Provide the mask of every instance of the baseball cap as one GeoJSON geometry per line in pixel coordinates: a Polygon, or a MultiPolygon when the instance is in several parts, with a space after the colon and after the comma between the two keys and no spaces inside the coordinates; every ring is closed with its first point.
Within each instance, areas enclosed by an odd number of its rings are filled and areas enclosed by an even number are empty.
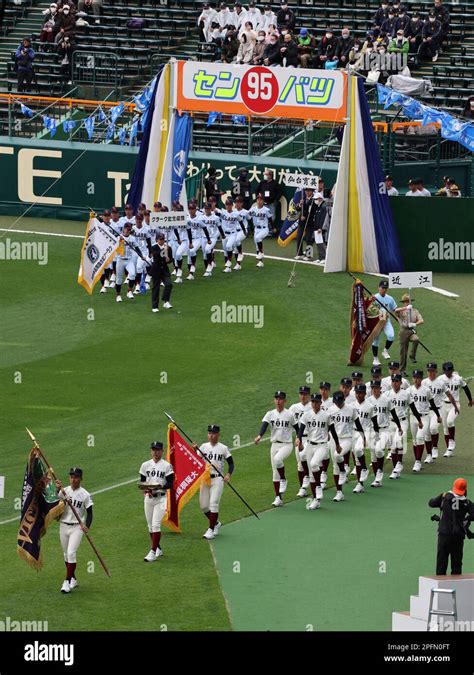
{"type": "Polygon", "coordinates": [[[396,361],[390,361],[389,365],[389,369],[397,369],[400,367],[400,363],[396,361]]]}
{"type": "Polygon", "coordinates": [[[237,196],[235,199],[235,202],[243,203],[243,198],[241,196],[237,196]]]}
{"type": "Polygon", "coordinates": [[[423,371],[419,369],[415,369],[414,371],[413,369],[412,376],[415,378],[423,378],[423,371]]]}
{"type": "Polygon", "coordinates": [[[352,379],[350,378],[345,377],[341,379],[340,384],[346,386],[352,386],[352,379]]]}
{"type": "Polygon", "coordinates": [[[380,279],[379,285],[378,283],[379,288],[383,288],[388,289],[389,285],[387,280],[382,279],[381,281],[380,279]]]}
{"type": "Polygon", "coordinates": [[[76,477],[81,477],[83,476],[83,472],[81,468],[77,467],[72,467],[69,472],[69,475],[78,476],[76,477]]]}
{"type": "Polygon", "coordinates": [[[110,209],[111,213],[118,213],[119,211],[118,207],[114,206],[110,209]]]}
{"type": "Polygon", "coordinates": [[[444,372],[454,370],[454,366],[452,362],[446,362],[442,364],[442,368],[444,372]]]}
{"type": "Polygon", "coordinates": [[[162,206],[162,203],[158,201],[154,203],[154,207],[159,208],[163,207],[162,206]]]}
{"type": "Polygon", "coordinates": [[[111,216],[111,214],[110,210],[106,210],[108,209],[104,210],[102,215],[105,216],[111,216]]]}
{"type": "Polygon", "coordinates": [[[365,393],[366,391],[366,385],[362,383],[360,383],[356,385],[355,388],[356,393],[365,393]]]}
{"type": "Polygon", "coordinates": [[[302,394],[310,394],[310,387],[306,386],[300,386],[299,389],[299,393],[302,394]]]}
{"type": "Polygon", "coordinates": [[[131,229],[133,226],[133,224],[129,222],[126,222],[125,224],[124,222],[123,229],[128,228],[126,229],[131,229]]]}
{"type": "Polygon", "coordinates": [[[165,239],[165,235],[164,233],[160,231],[161,232],[157,232],[156,237],[157,241],[159,239],[165,239]]]}
{"type": "Polygon", "coordinates": [[[306,36],[308,34],[308,30],[305,28],[301,28],[299,34],[302,36],[306,36]]]}
{"type": "Polygon", "coordinates": [[[402,381],[402,377],[401,374],[394,374],[396,375],[392,375],[391,379],[393,383],[395,381],[400,382],[402,381]]]}
{"type": "Polygon", "coordinates": [[[343,392],[340,392],[338,391],[334,393],[333,397],[333,401],[336,403],[340,403],[344,402],[344,396],[343,392]]]}
{"type": "Polygon", "coordinates": [[[135,217],[135,220],[138,221],[142,221],[143,219],[143,214],[139,213],[137,213],[135,217]]]}
{"type": "Polygon", "coordinates": [[[381,366],[373,366],[371,369],[371,374],[373,375],[377,374],[381,374],[382,370],[381,366]]]}
{"type": "Polygon", "coordinates": [[[426,367],[428,371],[433,370],[437,370],[437,363],[435,362],[431,362],[427,363],[426,367]]]}
{"type": "Polygon", "coordinates": [[[331,384],[329,382],[325,381],[321,381],[319,386],[321,387],[319,388],[328,389],[328,391],[331,387],[331,384]]]}
{"type": "Polygon", "coordinates": [[[132,204],[128,203],[125,206],[125,210],[133,210],[133,208],[132,204]]]}
{"type": "Polygon", "coordinates": [[[262,199],[264,198],[262,193],[258,193],[256,196],[256,199],[262,199]]]}
{"type": "Polygon", "coordinates": [[[359,371],[353,371],[351,375],[352,379],[362,379],[363,377],[363,373],[359,371]]]}
{"type": "Polygon", "coordinates": [[[204,209],[208,209],[210,210],[212,206],[210,202],[205,202],[203,206],[204,209]]]}
{"type": "Polygon", "coordinates": [[[230,197],[228,197],[225,202],[226,206],[228,204],[234,204],[234,200],[230,197]]]}
{"type": "Polygon", "coordinates": [[[315,393],[311,395],[311,401],[321,401],[322,399],[322,398],[321,394],[317,393],[315,393]]]}
{"type": "Polygon", "coordinates": [[[281,390],[277,390],[274,395],[274,398],[281,399],[286,399],[286,394],[285,392],[281,390]]]}
{"type": "Polygon", "coordinates": [[[459,496],[464,496],[466,492],[467,488],[467,482],[464,478],[459,478],[454,481],[453,486],[453,493],[459,496]]]}
{"type": "Polygon", "coordinates": [[[381,382],[376,380],[372,380],[370,383],[370,385],[372,389],[377,388],[381,388],[381,382]]]}
{"type": "Polygon", "coordinates": [[[209,425],[207,430],[208,430],[209,433],[216,433],[220,432],[220,426],[218,425],[212,424],[210,425],[209,425]]]}
{"type": "Polygon", "coordinates": [[[152,441],[150,447],[151,449],[162,450],[163,448],[163,443],[159,441],[152,441]]]}
{"type": "Polygon", "coordinates": [[[385,178],[385,180],[393,181],[393,177],[390,175],[386,175],[385,178]]]}
{"type": "Polygon", "coordinates": [[[188,204],[188,209],[193,209],[194,211],[197,207],[196,203],[191,201],[188,204]]]}

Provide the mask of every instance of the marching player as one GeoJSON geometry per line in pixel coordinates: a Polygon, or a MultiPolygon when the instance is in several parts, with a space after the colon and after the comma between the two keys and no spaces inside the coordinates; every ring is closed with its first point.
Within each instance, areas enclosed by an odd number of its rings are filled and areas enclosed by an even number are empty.
{"type": "MultiPolygon", "coordinates": [[[[433,362],[428,362],[427,367],[428,377],[421,382],[429,388],[433,396],[433,400],[443,416],[443,399],[446,397],[456,409],[457,405],[453,396],[449,390],[446,381],[442,379],[442,376],[438,376],[437,363],[433,362]]],[[[426,433],[427,440],[430,440],[432,445],[430,454],[427,448],[427,456],[424,463],[430,463],[438,457],[439,427],[438,418],[432,410],[430,412],[430,422],[429,429],[426,433]]]]}
{"type": "Polygon", "coordinates": [[[443,373],[441,379],[451,393],[456,403],[452,404],[447,396],[443,399],[443,403],[441,413],[443,424],[444,435],[447,449],[443,457],[451,457],[455,448],[455,424],[456,418],[460,411],[460,389],[463,389],[468,399],[468,406],[472,408],[473,404],[472,395],[466,381],[454,370],[454,366],[452,362],[446,362],[442,364],[443,373]]]}
{"type": "Polygon", "coordinates": [[[358,384],[363,384],[363,373],[359,371],[353,371],[351,375],[352,383],[352,387],[351,391],[354,397],[356,397],[356,393],[355,388],[358,384]]]}
{"type": "Polygon", "coordinates": [[[222,247],[224,252],[225,264],[223,272],[228,273],[232,272],[232,255],[236,242],[237,231],[241,218],[235,210],[234,207],[234,202],[232,198],[227,198],[225,204],[225,209],[220,212],[221,226],[220,232],[222,239],[222,247]]]}
{"type": "Polygon", "coordinates": [[[179,284],[182,283],[182,267],[183,257],[188,255],[190,243],[192,239],[191,229],[188,227],[188,218],[184,223],[175,228],[175,232],[177,239],[178,245],[175,252],[176,274],[175,284],[179,284]]]}
{"type": "Polygon", "coordinates": [[[345,377],[340,380],[340,390],[344,395],[345,403],[353,406],[356,401],[356,397],[352,391],[353,382],[351,378],[345,377]]]}
{"type": "Polygon", "coordinates": [[[186,280],[194,280],[194,275],[198,249],[199,250],[202,246],[204,240],[209,246],[211,243],[207,229],[203,223],[202,216],[197,211],[197,207],[195,202],[191,201],[188,206],[189,214],[187,221],[187,228],[190,233],[188,253],[188,266],[189,272],[186,280]]]}
{"type": "Polygon", "coordinates": [[[78,585],[75,573],[77,562],[77,552],[83,536],[90,528],[93,518],[93,501],[91,495],[81,485],[83,474],[82,468],[72,467],[69,474],[70,485],[61,490],[61,481],[56,481],[59,499],[65,501],[65,507],[60,519],[60,540],[63,551],[66,570],[66,577],[60,589],[62,593],[68,593],[78,585]],[[82,522],[78,523],[71,506],[75,508],[82,522]]]}
{"type": "MultiPolygon", "coordinates": [[[[383,313],[384,309],[392,312],[398,307],[393,297],[387,294],[387,290],[389,286],[388,281],[382,279],[379,283],[378,292],[371,298],[379,301],[376,303],[383,313]]],[[[386,322],[383,331],[386,337],[385,346],[381,355],[386,359],[390,359],[389,350],[394,340],[394,330],[391,321],[390,314],[386,313],[386,322]]],[[[380,334],[379,334],[372,343],[373,361],[373,365],[380,365],[380,361],[378,357],[380,334]]]]}
{"type": "Polygon", "coordinates": [[[374,445],[374,434],[379,432],[377,417],[377,412],[372,403],[366,399],[366,385],[362,383],[358,383],[355,387],[355,394],[356,400],[354,407],[358,414],[360,422],[364,431],[364,437],[354,431],[353,438],[353,453],[357,478],[357,482],[353,493],[364,493],[364,483],[367,479],[369,474],[366,463],[365,452],[366,447],[372,449],[374,445]]]}
{"type": "MultiPolygon", "coordinates": [[[[299,483],[300,487],[296,497],[304,497],[306,494],[306,490],[309,485],[310,479],[308,467],[308,462],[305,455],[304,448],[307,441],[307,435],[303,433],[302,440],[302,446],[297,439],[295,446],[295,452],[299,483]]],[[[299,423],[300,417],[307,411],[311,410],[310,393],[310,388],[307,386],[299,386],[299,395],[300,401],[290,406],[289,410],[294,416],[296,421],[299,423]]]]}
{"type": "Polygon", "coordinates": [[[274,398],[275,408],[267,412],[262,419],[262,423],[259,434],[255,437],[255,443],[259,444],[269,425],[271,430],[271,451],[270,455],[273,474],[273,482],[275,498],[271,505],[278,507],[283,505],[282,495],[287,490],[287,481],[285,474],[284,462],[288,458],[292,451],[292,428],[298,433],[298,425],[294,415],[285,406],[286,396],[285,392],[279,390],[275,392],[274,398]]]}
{"type": "Polygon", "coordinates": [[[116,264],[116,280],[115,284],[116,294],[116,302],[122,302],[121,291],[124,275],[124,271],[128,273],[128,287],[127,298],[134,300],[133,290],[135,285],[136,271],[134,259],[136,255],[134,248],[136,241],[132,233],[132,224],[126,222],[123,227],[122,237],[124,241],[122,241],[122,252],[117,255],[116,264]]]}
{"type": "Polygon", "coordinates": [[[221,524],[218,519],[219,513],[219,506],[225,482],[229,482],[234,469],[234,460],[228,447],[220,442],[220,426],[212,424],[208,426],[208,442],[201,445],[198,452],[198,446],[193,444],[194,450],[204,457],[209,466],[209,473],[201,480],[200,489],[200,507],[210,524],[202,537],[211,540],[218,535],[221,524]],[[227,460],[228,470],[224,476],[224,464],[227,460]]]}
{"type": "Polygon", "coordinates": [[[333,473],[336,489],[336,494],[333,500],[338,502],[344,500],[342,485],[346,482],[349,468],[349,459],[353,444],[353,431],[354,425],[363,437],[364,448],[366,445],[366,441],[363,428],[359,419],[356,409],[351,405],[346,404],[343,391],[336,391],[333,396],[333,405],[328,411],[331,422],[334,426],[339,440],[339,450],[334,443],[330,444],[331,453],[333,462],[333,473]]]}
{"type": "Polygon", "coordinates": [[[205,271],[203,275],[205,277],[212,276],[213,266],[213,259],[214,251],[219,235],[219,228],[221,221],[215,211],[213,213],[211,201],[204,204],[204,213],[201,218],[203,223],[207,230],[209,235],[210,243],[204,239],[202,243],[203,249],[203,253],[205,260],[205,271]]]}
{"type": "Polygon", "coordinates": [[[413,371],[413,383],[409,390],[413,401],[421,418],[417,424],[413,414],[410,419],[411,432],[412,436],[415,461],[413,468],[413,472],[419,472],[422,467],[421,461],[423,453],[423,443],[431,452],[431,439],[429,430],[430,424],[430,407],[436,415],[439,423],[441,423],[440,413],[434,402],[433,396],[429,388],[422,384],[424,372],[417,369],[413,371]]]}
{"type": "Polygon", "coordinates": [[[140,286],[143,272],[146,274],[147,266],[146,259],[151,249],[152,242],[151,239],[151,232],[148,226],[143,223],[143,217],[141,213],[137,213],[135,217],[135,224],[132,230],[132,235],[134,236],[138,249],[142,256],[139,256],[137,251],[135,254],[134,259],[136,270],[136,286],[134,291],[135,295],[140,293],[140,286]]]}
{"type": "Polygon", "coordinates": [[[386,393],[395,407],[403,433],[402,437],[398,434],[396,424],[392,421],[390,422],[391,448],[391,457],[393,466],[393,470],[389,477],[391,479],[398,479],[403,469],[403,457],[407,442],[409,422],[408,419],[408,413],[409,409],[419,424],[422,423],[421,417],[412,398],[410,389],[402,389],[403,379],[401,373],[392,374],[392,388],[386,393]]]}
{"type": "Polygon", "coordinates": [[[144,562],[153,562],[164,554],[160,546],[161,532],[161,524],[167,509],[167,500],[166,491],[173,487],[174,475],[173,468],[170,463],[163,459],[163,443],[159,441],[152,441],[151,446],[151,459],[143,463],[139,468],[140,483],[139,487],[144,490],[144,510],[151,541],[151,547],[149,552],[144,558],[144,562]]]}
{"type": "Polygon", "coordinates": [[[382,369],[380,365],[376,366],[372,366],[371,373],[372,379],[366,382],[366,395],[369,396],[372,394],[372,382],[376,382],[380,383],[381,388],[382,374],[382,369]]]}
{"type": "MultiPolygon", "coordinates": [[[[330,394],[331,387],[331,383],[325,381],[321,381],[319,387],[319,392],[321,395],[321,409],[328,412],[333,404],[333,400],[330,394]]],[[[321,486],[325,490],[327,481],[327,472],[330,461],[329,457],[323,460],[322,464],[321,479],[321,486]]]]}
{"type": "Polygon", "coordinates": [[[371,487],[377,488],[382,486],[384,459],[385,451],[391,447],[390,418],[393,420],[401,437],[403,436],[403,431],[394,404],[387,395],[381,393],[381,385],[380,381],[371,381],[371,388],[372,393],[368,401],[375,409],[379,431],[374,444],[370,446],[372,467],[374,474],[374,480],[371,484],[371,487]]]}
{"type": "MultiPolygon", "coordinates": [[[[100,280],[101,287],[100,292],[102,294],[107,292],[107,289],[110,285],[110,278],[112,274],[113,268],[112,264],[109,264],[103,271],[100,280]]],[[[111,218],[111,214],[110,210],[104,210],[100,220],[111,228],[112,228],[111,218]]]]}
{"type": "Polygon", "coordinates": [[[248,210],[243,208],[243,199],[241,196],[237,196],[235,200],[236,213],[240,216],[240,220],[237,227],[235,246],[236,251],[235,256],[236,263],[233,269],[237,271],[241,269],[241,264],[243,260],[242,243],[248,233],[248,222],[250,218],[248,210]]]}
{"type": "Polygon", "coordinates": [[[273,224],[272,213],[268,206],[264,206],[264,198],[262,194],[257,194],[256,205],[252,206],[248,213],[248,217],[252,218],[254,226],[254,241],[256,246],[257,254],[256,256],[257,260],[256,267],[264,267],[263,259],[264,257],[263,246],[263,241],[269,234],[270,228],[273,224]]]}
{"type": "Polygon", "coordinates": [[[122,231],[126,223],[130,223],[131,225],[135,225],[135,221],[134,210],[132,204],[128,203],[125,206],[125,215],[119,218],[118,224],[121,232],[122,231]]]}
{"type": "Polygon", "coordinates": [[[329,461],[329,433],[332,434],[337,452],[341,452],[337,433],[328,413],[321,409],[321,394],[312,394],[311,399],[311,408],[303,413],[299,418],[299,426],[297,443],[304,453],[311,472],[311,490],[313,498],[307,508],[313,510],[320,508],[320,502],[323,497],[323,488],[321,484],[321,474],[324,461],[329,461]],[[302,441],[305,436],[307,438],[306,442],[302,441]]]}
{"type": "MultiPolygon", "coordinates": [[[[381,384],[382,394],[390,391],[392,387],[393,381],[393,375],[401,374],[400,367],[400,363],[396,361],[390,361],[388,366],[389,370],[389,374],[385,377],[381,379],[381,384]]],[[[401,389],[407,389],[411,386],[408,380],[402,376],[401,380],[401,389]]]]}

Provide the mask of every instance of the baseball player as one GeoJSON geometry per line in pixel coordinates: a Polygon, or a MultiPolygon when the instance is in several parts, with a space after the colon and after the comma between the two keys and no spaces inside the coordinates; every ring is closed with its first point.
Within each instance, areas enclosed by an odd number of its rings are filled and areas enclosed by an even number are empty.
{"type": "Polygon", "coordinates": [[[354,406],[346,404],[343,391],[336,391],[333,396],[333,405],[328,411],[331,422],[334,426],[339,440],[339,449],[331,441],[330,446],[333,463],[333,473],[336,489],[336,494],[333,500],[337,502],[345,500],[342,489],[343,484],[348,480],[349,460],[353,445],[353,431],[354,425],[363,437],[364,448],[366,445],[366,440],[364,434],[364,430],[358,417],[358,414],[354,406]]]}
{"type": "Polygon", "coordinates": [[[262,423],[259,434],[254,438],[257,445],[270,425],[270,431],[271,450],[270,452],[275,498],[271,505],[278,507],[283,505],[282,495],[287,490],[287,481],[285,474],[284,462],[288,458],[292,451],[292,428],[298,433],[298,425],[294,415],[285,407],[286,397],[286,393],[280,390],[275,392],[274,398],[275,408],[267,412],[262,419],[262,423]]]}
{"type": "MultiPolygon", "coordinates": [[[[208,425],[208,442],[201,445],[199,449],[202,456],[207,460],[208,471],[200,482],[200,507],[210,524],[202,537],[211,540],[218,535],[221,524],[218,518],[219,514],[219,506],[225,482],[229,482],[234,469],[234,460],[228,447],[220,442],[220,428],[217,424],[208,425]],[[224,475],[224,464],[227,460],[228,470],[224,475]]],[[[193,444],[196,453],[199,446],[193,444]]]]}
{"type": "Polygon", "coordinates": [[[424,445],[431,450],[431,439],[429,430],[430,424],[430,407],[436,415],[439,423],[441,423],[440,413],[434,401],[431,390],[427,386],[422,384],[424,372],[417,369],[412,372],[413,378],[413,384],[409,389],[412,399],[422,420],[417,421],[413,414],[410,419],[410,423],[415,461],[413,468],[413,472],[419,472],[422,468],[421,460],[423,455],[424,445]]]}
{"type": "MultiPolygon", "coordinates": [[[[310,481],[308,462],[305,456],[304,447],[307,441],[307,435],[303,433],[302,440],[302,447],[298,440],[295,444],[295,453],[297,465],[298,479],[300,487],[296,497],[304,497],[310,481]]],[[[310,394],[310,388],[307,386],[299,386],[299,402],[290,406],[289,411],[294,415],[295,419],[298,423],[301,416],[307,411],[311,409],[310,394]]]]}
{"type": "Polygon", "coordinates": [[[356,397],[352,391],[353,382],[352,378],[345,377],[340,380],[340,390],[344,394],[345,404],[353,405],[356,401],[356,397]]]}
{"type": "Polygon", "coordinates": [[[366,463],[365,454],[365,450],[368,446],[370,450],[375,444],[374,434],[379,432],[377,416],[377,412],[372,403],[366,397],[366,384],[359,382],[355,387],[355,394],[356,400],[354,407],[358,414],[360,422],[364,431],[364,437],[354,431],[353,438],[353,454],[355,461],[355,467],[357,478],[357,482],[353,493],[364,493],[364,483],[367,479],[369,474],[366,463]]]}
{"type": "MultiPolygon", "coordinates": [[[[116,234],[121,234],[123,230],[122,218],[119,211],[118,207],[114,206],[110,209],[111,215],[111,219],[110,224],[116,234]]],[[[116,266],[117,254],[113,260],[111,264],[112,271],[109,280],[109,286],[112,287],[115,285],[116,275],[116,266]]]]}
{"type": "MultiPolygon", "coordinates": [[[[321,409],[328,412],[334,403],[331,395],[330,397],[331,383],[325,381],[321,381],[319,387],[319,392],[321,395],[321,409]]],[[[327,472],[330,461],[330,457],[322,461],[321,481],[321,485],[324,490],[326,488],[327,478],[327,472]]]]}
{"type": "MultiPolygon", "coordinates": [[[[390,359],[389,350],[394,340],[394,331],[388,311],[392,312],[398,307],[393,297],[387,294],[387,290],[389,286],[388,281],[382,279],[379,283],[378,292],[371,298],[380,301],[377,304],[383,315],[386,320],[385,325],[382,332],[385,334],[386,338],[385,346],[383,350],[382,354],[385,359],[390,359]]],[[[380,334],[379,334],[372,343],[373,361],[373,365],[380,365],[380,361],[378,357],[380,334]]]]}
{"type": "Polygon", "coordinates": [[[250,220],[249,211],[243,208],[243,198],[240,196],[236,196],[235,203],[236,212],[240,218],[237,228],[234,252],[236,262],[233,269],[237,271],[241,269],[241,264],[243,260],[242,243],[248,233],[248,221],[250,220]]]}
{"type": "Polygon", "coordinates": [[[93,517],[93,501],[91,495],[81,485],[83,474],[82,468],[74,467],[69,470],[69,478],[70,484],[61,491],[61,482],[55,481],[58,492],[58,497],[65,502],[65,507],[60,519],[60,540],[63,551],[66,570],[66,577],[60,589],[62,593],[68,593],[79,585],[75,575],[77,560],[77,552],[84,533],[88,531],[92,523],[93,517]],[[71,507],[75,508],[82,522],[78,522],[71,507]]]}
{"type": "Polygon", "coordinates": [[[452,362],[446,362],[442,364],[443,374],[440,378],[454,398],[456,404],[452,404],[446,394],[442,405],[441,414],[445,441],[447,449],[443,457],[451,457],[455,448],[455,424],[456,418],[460,411],[460,389],[463,389],[468,399],[468,406],[472,408],[473,404],[472,395],[466,381],[454,370],[454,366],[452,362]]]}
{"type": "Polygon", "coordinates": [[[221,224],[221,221],[218,215],[212,211],[212,206],[211,202],[206,202],[204,205],[204,212],[201,217],[203,225],[206,228],[209,235],[210,242],[203,238],[202,244],[205,266],[204,278],[212,276],[213,268],[213,259],[214,251],[219,235],[219,228],[221,224]]]}
{"type": "MultiPolygon", "coordinates": [[[[102,294],[106,293],[110,285],[110,278],[114,269],[111,263],[103,270],[100,280],[101,287],[100,292],[102,294]]],[[[100,220],[111,228],[112,228],[111,217],[111,210],[104,210],[100,220]]]]}
{"type": "MultiPolygon", "coordinates": [[[[438,376],[437,363],[433,362],[428,362],[427,367],[428,377],[424,379],[422,383],[429,388],[433,396],[433,400],[443,416],[443,399],[447,398],[455,409],[457,409],[457,404],[451,392],[448,388],[446,381],[442,379],[442,376],[438,376]]],[[[431,441],[431,453],[427,450],[427,456],[424,463],[430,463],[438,457],[439,427],[438,418],[432,410],[430,412],[430,421],[429,430],[426,431],[426,438],[431,441]]]]}
{"type": "MultiPolygon", "coordinates": [[[[194,276],[198,250],[201,249],[204,241],[211,246],[211,242],[208,231],[202,220],[202,215],[197,212],[197,207],[194,201],[190,201],[188,206],[189,214],[187,221],[187,227],[190,234],[188,253],[188,266],[189,272],[186,280],[194,280],[194,276]]],[[[204,251],[203,256],[205,257],[204,251]]]]}
{"type": "Polygon", "coordinates": [[[422,422],[421,417],[412,398],[410,389],[403,389],[403,379],[401,373],[392,374],[392,388],[386,393],[395,407],[403,433],[401,437],[397,432],[397,427],[393,421],[390,422],[391,448],[391,457],[393,466],[393,470],[389,477],[391,479],[398,479],[403,469],[403,457],[407,443],[409,422],[408,419],[408,413],[409,409],[418,423],[422,422]]]}
{"type": "Polygon", "coordinates": [[[384,459],[385,451],[391,447],[390,418],[393,420],[401,437],[403,436],[403,431],[394,404],[387,395],[381,393],[381,385],[380,381],[371,381],[371,388],[372,393],[368,400],[375,410],[377,417],[377,422],[379,429],[378,433],[370,447],[372,468],[374,473],[374,480],[371,484],[371,487],[377,488],[382,486],[384,459]]]}
{"type": "Polygon", "coordinates": [[[263,242],[270,232],[270,228],[273,224],[272,214],[270,209],[264,203],[264,198],[262,194],[258,194],[256,200],[256,205],[252,206],[248,213],[249,218],[252,218],[254,226],[254,240],[257,252],[256,258],[257,260],[256,267],[264,267],[263,259],[264,257],[263,246],[263,242]]]}
{"type": "Polygon", "coordinates": [[[241,219],[241,218],[234,208],[234,202],[232,198],[227,198],[225,205],[225,209],[220,212],[221,223],[221,227],[220,231],[222,239],[222,247],[224,252],[225,264],[223,272],[228,273],[232,272],[232,254],[236,243],[237,233],[241,219]]]}
{"type": "Polygon", "coordinates": [[[135,287],[134,294],[139,294],[142,276],[147,270],[147,264],[146,259],[150,252],[152,243],[150,228],[143,222],[144,218],[141,213],[137,213],[135,217],[135,224],[132,229],[132,235],[134,236],[136,243],[138,249],[134,256],[134,261],[136,270],[135,287]]]}
{"type": "Polygon", "coordinates": [[[160,546],[161,532],[161,524],[167,509],[167,498],[166,491],[173,487],[174,475],[173,468],[170,463],[163,459],[163,443],[159,441],[152,441],[151,446],[151,459],[143,463],[139,468],[140,486],[144,492],[144,510],[151,541],[151,547],[149,552],[144,558],[144,562],[153,562],[164,554],[160,546]]]}
{"type": "Polygon", "coordinates": [[[189,253],[190,242],[192,241],[192,235],[191,230],[188,224],[188,218],[184,223],[175,228],[175,232],[177,239],[178,245],[175,252],[176,274],[175,283],[178,284],[182,283],[182,276],[183,274],[182,269],[183,257],[189,253]]]}
{"type": "Polygon", "coordinates": [[[124,272],[128,273],[128,287],[127,298],[133,300],[134,296],[133,291],[135,283],[136,273],[135,261],[136,255],[134,248],[136,245],[136,238],[131,234],[133,225],[127,222],[123,227],[122,237],[123,241],[121,241],[122,251],[117,255],[116,264],[116,280],[115,284],[116,296],[116,302],[122,302],[121,289],[124,277],[124,272]]]}
{"type": "Polygon", "coordinates": [[[382,374],[382,369],[380,365],[376,366],[371,366],[371,373],[372,379],[366,382],[366,395],[369,396],[372,394],[372,382],[376,382],[380,383],[381,388],[382,374]]]}
{"type": "Polygon", "coordinates": [[[359,371],[353,371],[351,375],[352,383],[352,390],[351,390],[354,397],[354,399],[356,395],[355,388],[358,384],[363,384],[363,373],[359,371]]]}
{"type": "MultiPolygon", "coordinates": [[[[397,361],[390,361],[388,366],[389,370],[389,374],[385,377],[381,379],[381,385],[382,393],[388,392],[392,389],[393,379],[392,379],[394,375],[401,374],[400,367],[400,363],[397,361]]],[[[408,380],[402,376],[401,383],[401,389],[407,389],[411,386],[408,380]]]]}
{"type": "Polygon", "coordinates": [[[132,204],[128,203],[125,206],[125,214],[119,218],[118,222],[119,230],[122,231],[126,223],[130,223],[131,225],[135,225],[135,221],[134,210],[132,204]]]}
{"type": "Polygon", "coordinates": [[[321,477],[323,462],[329,460],[329,434],[330,432],[335,442],[336,451],[340,453],[341,449],[336,431],[328,413],[321,409],[321,394],[312,394],[311,399],[311,408],[307,410],[299,417],[298,444],[305,456],[311,472],[311,478],[310,483],[312,495],[312,499],[307,508],[313,510],[320,508],[320,502],[323,497],[323,488],[321,484],[321,477]],[[302,441],[306,436],[306,442],[302,441]]]}

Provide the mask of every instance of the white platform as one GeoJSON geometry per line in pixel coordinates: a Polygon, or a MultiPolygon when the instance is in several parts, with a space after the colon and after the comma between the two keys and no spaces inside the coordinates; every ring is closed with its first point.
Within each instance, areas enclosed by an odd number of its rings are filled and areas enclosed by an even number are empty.
{"type": "MultiPolygon", "coordinates": [[[[410,612],[392,612],[392,631],[427,631],[428,613],[432,588],[451,589],[456,590],[457,614],[457,624],[453,626],[453,617],[436,616],[432,618],[432,622],[439,622],[431,626],[431,630],[437,630],[438,624],[441,630],[448,631],[474,631],[474,574],[451,576],[427,576],[419,577],[419,585],[418,596],[410,596],[410,612]]],[[[435,594],[434,598],[433,609],[440,610],[452,610],[452,605],[451,595],[435,594]]]]}

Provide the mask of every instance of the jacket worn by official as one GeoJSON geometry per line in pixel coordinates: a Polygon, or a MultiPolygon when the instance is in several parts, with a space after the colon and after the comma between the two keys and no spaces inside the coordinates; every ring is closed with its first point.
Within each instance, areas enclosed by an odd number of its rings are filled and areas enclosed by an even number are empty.
{"type": "Polygon", "coordinates": [[[172,257],[171,251],[167,244],[161,245],[156,244],[151,247],[150,252],[152,259],[152,263],[150,271],[150,276],[153,278],[159,278],[169,273],[168,269],[168,265],[172,257]]]}
{"type": "Polygon", "coordinates": [[[463,496],[461,497],[456,495],[452,492],[447,492],[439,495],[429,500],[429,506],[433,508],[441,508],[441,514],[438,529],[439,535],[452,535],[464,538],[465,536],[464,522],[474,520],[474,505],[470,500],[463,496]]]}

